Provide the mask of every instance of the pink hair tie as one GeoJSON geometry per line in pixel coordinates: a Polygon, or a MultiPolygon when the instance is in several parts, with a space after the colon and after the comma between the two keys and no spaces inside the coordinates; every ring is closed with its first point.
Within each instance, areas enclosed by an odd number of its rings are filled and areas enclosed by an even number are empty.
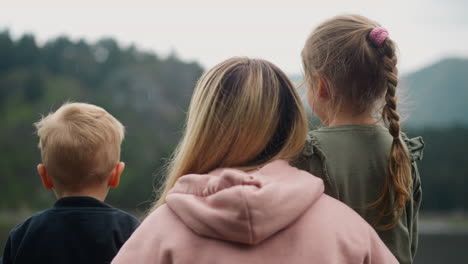
{"type": "Polygon", "coordinates": [[[385,40],[388,38],[389,34],[387,30],[385,28],[381,27],[376,27],[369,33],[369,37],[370,39],[376,47],[381,47],[385,40]]]}

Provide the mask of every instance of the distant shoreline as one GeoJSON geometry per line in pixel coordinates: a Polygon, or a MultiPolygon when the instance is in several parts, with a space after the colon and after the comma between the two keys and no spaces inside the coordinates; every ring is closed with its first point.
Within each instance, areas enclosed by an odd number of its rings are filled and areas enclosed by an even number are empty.
{"type": "Polygon", "coordinates": [[[419,218],[419,232],[422,234],[468,234],[468,214],[464,213],[451,213],[447,214],[437,213],[422,213],[419,218]]]}

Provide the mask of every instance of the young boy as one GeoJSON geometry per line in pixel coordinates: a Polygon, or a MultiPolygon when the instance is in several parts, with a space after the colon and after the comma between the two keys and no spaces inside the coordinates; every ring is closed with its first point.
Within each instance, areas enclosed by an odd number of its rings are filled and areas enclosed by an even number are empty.
{"type": "Polygon", "coordinates": [[[35,214],[14,228],[10,234],[4,251],[3,264],[38,263],[110,263],[124,242],[128,239],[139,223],[136,218],[104,203],[110,187],[117,187],[125,164],[120,161],[120,146],[124,136],[124,129],[121,123],[103,109],[93,105],[81,103],[67,103],[35,124],[39,138],[39,145],[43,163],[36,166],[44,187],[48,190],[53,190],[58,200],[53,207],[42,212],[35,214]]]}

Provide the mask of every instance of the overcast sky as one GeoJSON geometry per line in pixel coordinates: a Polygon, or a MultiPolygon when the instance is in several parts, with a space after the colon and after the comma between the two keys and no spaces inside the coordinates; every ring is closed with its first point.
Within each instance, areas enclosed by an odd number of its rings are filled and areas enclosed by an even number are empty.
{"type": "Polygon", "coordinates": [[[81,0],[77,1],[55,0],[0,0],[0,29],[8,29],[16,37],[25,32],[34,33],[40,43],[44,43],[47,39],[65,34],[74,39],[84,38],[91,41],[107,36],[114,37],[124,45],[135,44],[141,48],[154,51],[160,55],[166,55],[173,49],[182,59],[199,61],[204,67],[210,67],[224,59],[233,56],[247,56],[258,57],[270,60],[291,74],[301,72],[300,52],[308,34],[323,20],[338,14],[347,13],[357,13],[376,20],[389,30],[391,36],[399,46],[400,54],[400,69],[404,72],[412,71],[447,56],[468,56],[468,1],[460,0],[394,0],[390,1],[368,0],[324,0],[320,1],[288,0],[279,1],[271,0],[202,0],[182,1],[178,0],[156,1],[130,0],[126,1],[112,0],[81,0]]]}

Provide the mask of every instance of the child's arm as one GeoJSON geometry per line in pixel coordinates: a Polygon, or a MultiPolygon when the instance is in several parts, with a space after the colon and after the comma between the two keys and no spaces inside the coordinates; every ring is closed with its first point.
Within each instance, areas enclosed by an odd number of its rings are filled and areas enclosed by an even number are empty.
{"type": "Polygon", "coordinates": [[[325,193],[333,197],[339,199],[338,195],[337,190],[335,186],[332,182],[326,171],[325,159],[324,155],[322,151],[318,146],[318,142],[314,135],[310,133],[306,143],[306,145],[302,152],[293,160],[292,159],[291,165],[300,169],[308,172],[312,174],[317,177],[321,178],[324,182],[325,188],[325,193]]]}
{"type": "Polygon", "coordinates": [[[175,215],[172,215],[166,205],[163,205],[148,216],[139,226],[121,248],[113,260],[111,264],[143,263],[151,263],[166,264],[173,263],[171,252],[161,246],[165,237],[168,233],[166,229],[172,230],[170,228],[166,228],[170,223],[174,222],[175,215]],[[171,220],[168,220],[168,215],[172,216],[171,220]]]}
{"type": "Polygon", "coordinates": [[[421,181],[416,162],[413,162],[413,175],[415,175],[415,177],[413,185],[413,211],[412,220],[411,241],[411,254],[413,261],[418,247],[418,225],[419,211],[422,199],[422,194],[421,181]]]}
{"type": "Polygon", "coordinates": [[[405,135],[402,136],[408,149],[412,163],[412,174],[413,178],[412,197],[412,202],[408,205],[413,207],[407,210],[411,214],[407,216],[410,217],[411,221],[408,225],[408,229],[410,237],[410,249],[411,257],[414,261],[418,245],[418,221],[419,211],[422,199],[422,195],[421,180],[418,169],[417,162],[422,160],[423,154],[423,150],[425,145],[422,137],[417,137],[410,139],[405,135]]]}
{"type": "Polygon", "coordinates": [[[0,264],[11,264],[13,263],[12,258],[11,256],[13,255],[12,252],[11,240],[11,236],[9,236],[6,245],[4,249],[3,256],[4,257],[0,257],[0,264]]]}

